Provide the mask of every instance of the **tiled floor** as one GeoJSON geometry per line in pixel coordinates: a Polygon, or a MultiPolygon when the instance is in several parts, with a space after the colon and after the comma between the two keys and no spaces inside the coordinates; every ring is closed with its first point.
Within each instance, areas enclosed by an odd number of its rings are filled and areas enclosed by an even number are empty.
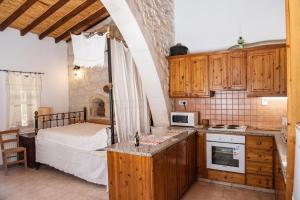
{"type": "MultiPolygon", "coordinates": [[[[48,167],[43,167],[39,170],[29,169],[25,172],[23,168],[19,167],[14,167],[9,169],[9,176],[4,176],[1,170],[0,172],[0,200],[108,200],[108,195],[105,187],[85,182],[85,181],[48,167]]],[[[185,200],[265,200],[273,200],[275,199],[273,194],[264,193],[260,192],[256,192],[249,190],[240,189],[208,183],[200,182],[196,182],[189,190],[183,198],[185,200]]]]}

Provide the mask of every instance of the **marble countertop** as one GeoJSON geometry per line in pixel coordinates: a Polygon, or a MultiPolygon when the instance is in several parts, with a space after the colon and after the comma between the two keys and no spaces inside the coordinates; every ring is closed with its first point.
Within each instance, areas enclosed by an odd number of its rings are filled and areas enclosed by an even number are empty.
{"type": "Polygon", "coordinates": [[[275,135],[275,141],[277,149],[279,156],[280,161],[283,175],[283,176],[286,183],[286,177],[287,161],[287,144],[283,142],[282,137],[281,139],[281,135],[275,135]]]}
{"type": "Polygon", "coordinates": [[[196,130],[194,129],[188,129],[184,128],[176,129],[178,128],[174,129],[171,129],[166,132],[165,136],[170,135],[172,135],[172,137],[161,143],[157,145],[149,145],[141,144],[140,146],[136,147],[133,142],[125,142],[119,143],[106,147],[106,150],[109,151],[115,152],[126,153],[141,156],[151,157],[156,154],[181,141],[188,137],[190,135],[196,132],[196,130]]]}
{"type": "Polygon", "coordinates": [[[142,156],[146,156],[150,157],[156,154],[181,141],[187,137],[191,134],[196,132],[197,130],[199,134],[204,133],[228,134],[235,135],[245,135],[268,136],[273,136],[280,135],[280,131],[271,131],[265,130],[247,129],[246,132],[236,132],[216,131],[212,131],[198,127],[172,127],[163,135],[172,135],[172,137],[161,143],[157,145],[149,145],[141,144],[140,146],[136,147],[135,147],[133,142],[125,142],[119,143],[106,147],[106,150],[116,152],[125,153],[142,156]]]}
{"type": "Polygon", "coordinates": [[[215,131],[209,130],[202,128],[197,128],[196,126],[196,130],[200,132],[207,133],[227,134],[236,135],[245,135],[262,136],[274,136],[280,134],[280,131],[278,130],[261,130],[249,128],[247,128],[245,132],[241,132],[223,131],[215,131]]]}

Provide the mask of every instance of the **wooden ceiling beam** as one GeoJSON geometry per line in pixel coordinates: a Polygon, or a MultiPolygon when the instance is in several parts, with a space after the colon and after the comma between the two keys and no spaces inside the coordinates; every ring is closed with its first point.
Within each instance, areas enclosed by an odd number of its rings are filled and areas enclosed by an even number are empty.
{"type": "Polygon", "coordinates": [[[88,7],[92,4],[98,0],[86,0],[86,1],[76,8],[59,20],[42,33],[39,35],[39,39],[43,39],[44,38],[61,26],[75,16],[88,7]]]}
{"type": "MultiPolygon", "coordinates": [[[[105,20],[111,16],[108,16],[110,15],[106,16],[103,18],[102,18],[96,22],[86,28],[82,31],[80,32],[85,32],[92,28],[93,27],[97,25],[105,20]]],[[[71,39],[71,37],[68,37],[66,41],[67,42],[69,42],[71,39]]]]}
{"type": "Polygon", "coordinates": [[[17,10],[6,19],[0,24],[0,31],[3,31],[4,30],[20,16],[25,12],[36,2],[38,1],[36,0],[26,0],[17,10]]]}
{"type": "Polygon", "coordinates": [[[103,6],[101,9],[96,12],[80,22],[72,27],[56,38],[55,37],[55,42],[57,43],[64,39],[65,38],[72,32],[74,32],[86,25],[92,21],[96,18],[106,13],[107,12],[105,8],[103,6]]]}
{"type": "Polygon", "coordinates": [[[25,35],[47,18],[50,16],[59,9],[63,6],[68,2],[71,0],[60,0],[52,6],[45,12],[40,16],[30,23],[28,26],[21,30],[21,35],[23,36],[25,35]]]}

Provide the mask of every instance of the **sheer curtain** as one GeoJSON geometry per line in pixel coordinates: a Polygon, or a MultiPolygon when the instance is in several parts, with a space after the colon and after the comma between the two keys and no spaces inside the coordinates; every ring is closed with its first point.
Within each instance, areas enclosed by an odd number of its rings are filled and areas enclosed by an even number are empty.
{"type": "Polygon", "coordinates": [[[21,73],[9,72],[7,80],[7,88],[8,118],[8,127],[10,128],[21,127],[32,126],[34,122],[34,113],[38,108],[40,106],[41,96],[42,83],[42,79],[40,74],[27,74],[21,73]]]}
{"type": "Polygon", "coordinates": [[[117,133],[119,142],[131,140],[137,131],[141,134],[148,134],[150,131],[150,114],[146,96],[143,90],[141,80],[137,71],[136,66],[130,53],[126,47],[121,43],[117,41],[113,39],[111,41],[112,69],[113,83],[113,89],[115,112],[115,116],[117,133]]]}

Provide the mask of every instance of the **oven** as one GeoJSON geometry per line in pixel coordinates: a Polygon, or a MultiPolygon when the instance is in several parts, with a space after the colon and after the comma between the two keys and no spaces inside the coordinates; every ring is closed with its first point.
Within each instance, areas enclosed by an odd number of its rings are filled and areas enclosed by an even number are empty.
{"type": "Polygon", "coordinates": [[[210,169],[226,171],[240,173],[245,173],[245,136],[238,135],[222,134],[218,134],[206,133],[207,157],[207,168],[210,169]]]}

